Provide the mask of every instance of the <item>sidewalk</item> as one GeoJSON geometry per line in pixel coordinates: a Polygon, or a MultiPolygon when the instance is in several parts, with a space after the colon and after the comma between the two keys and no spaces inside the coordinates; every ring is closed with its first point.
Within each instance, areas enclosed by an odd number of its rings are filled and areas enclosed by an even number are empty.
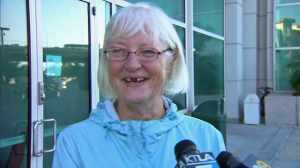
{"type": "Polygon", "coordinates": [[[293,127],[285,126],[281,127],[277,126],[255,125],[249,125],[239,124],[227,123],[227,150],[232,153],[242,161],[246,159],[249,155],[253,154],[253,155],[269,164],[273,168],[300,168],[300,127],[293,127]]]}

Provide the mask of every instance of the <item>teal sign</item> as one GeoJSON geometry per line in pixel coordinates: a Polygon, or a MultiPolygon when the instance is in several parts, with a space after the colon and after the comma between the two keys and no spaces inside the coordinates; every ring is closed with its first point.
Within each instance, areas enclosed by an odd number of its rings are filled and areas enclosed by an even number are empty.
{"type": "Polygon", "coordinates": [[[62,70],[62,56],[58,55],[47,54],[46,57],[46,75],[49,76],[61,76],[62,70]]]}

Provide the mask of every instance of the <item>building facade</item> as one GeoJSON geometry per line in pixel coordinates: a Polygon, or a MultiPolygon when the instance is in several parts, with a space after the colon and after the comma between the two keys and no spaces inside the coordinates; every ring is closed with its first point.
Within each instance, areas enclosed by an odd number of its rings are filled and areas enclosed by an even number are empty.
{"type": "Polygon", "coordinates": [[[264,118],[266,123],[275,124],[299,125],[299,98],[292,95],[300,83],[299,74],[299,53],[300,39],[299,34],[300,16],[298,11],[300,8],[300,0],[225,0],[225,85],[225,93],[226,97],[225,110],[228,118],[236,120],[243,118],[243,101],[247,95],[255,93],[262,97],[261,92],[264,88],[268,88],[272,94],[264,98],[265,110],[264,118]]]}

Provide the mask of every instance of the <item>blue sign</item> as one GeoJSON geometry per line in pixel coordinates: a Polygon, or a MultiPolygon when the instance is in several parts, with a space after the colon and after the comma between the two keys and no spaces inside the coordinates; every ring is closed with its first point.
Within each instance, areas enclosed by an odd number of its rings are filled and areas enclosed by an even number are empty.
{"type": "Polygon", "coordinates": [[[47,54],[46,57],[46,75],[49,76],[61,76],[62,70],[62,56],[58,55],[47,54]]]}

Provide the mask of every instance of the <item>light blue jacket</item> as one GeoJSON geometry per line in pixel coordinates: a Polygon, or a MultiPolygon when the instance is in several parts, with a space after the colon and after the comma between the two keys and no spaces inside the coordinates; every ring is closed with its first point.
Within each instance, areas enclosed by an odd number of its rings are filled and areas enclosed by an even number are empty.
{"type": "Polygon", "coordinates": [[[176,105],[169,100],[165,98],[165,106],[167,109],[166,115],[161,119],[146,121],[135,120],[127,121],[120,121],[111,101],[107,101],[98,104],[97,108],[91,113],[89,118],[83,121],[70,126],[63,130],[58,137],[57,148],[54,155],[52,168],[174,168],[176,161],[174,152],[174,148],[177,143],[184,139],[190,139],[196,144],[199,152],[211,152],[216,156],[225,149],[223,138],[219,131],[209,124],[201,120],[187,116],[177,111],[176,105]]]}

